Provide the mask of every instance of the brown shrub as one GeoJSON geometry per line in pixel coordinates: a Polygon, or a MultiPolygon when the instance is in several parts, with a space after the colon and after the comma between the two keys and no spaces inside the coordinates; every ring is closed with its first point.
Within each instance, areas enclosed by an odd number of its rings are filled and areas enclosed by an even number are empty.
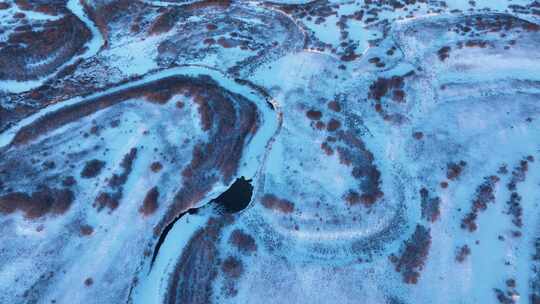
{"type": "Polygon", "coordinates": [[[94,230],[92,226],[88,225],[84,224],[86,225],[81,225],[80,230],[81,235],[86,236],[92,235],[94,230]]]}
{"type": "Polygon", "coordinates": [[[67,177],[63,179],[62,184],[63,186],[68,187],[74,186],[77,183],[74,177],[72,176],[67,176],[67,177]]]}
{"type": "Polygon", "coordinates": [[[232,48],[233,46],[233,40],[229,39],[225,39],[224,37],[220,37],[217,41],[217,42],[221,47],[226,48],[232,48]]]}
{"type": "Polygon", "coordinates": [[[115,188],[119,188],[124,185],[132,169],[133,163],[137,155],[137,148],[131,148],[129,152],[125,154],[120,165],[123,170],[121,174],[113,174],[108,183],[110,187],[115,188]]]}
{"type": "Polygon", "coordinates": [[[164,33],[169,31],[173,28],[176,23],[178,18],[178,14],[176,10],[172,9],[165,12],[158,16],[150,27],[149,30],[149,35],[156,35],[164,33]]]}
{"type": "MultiPolygon", "coordinates": [[[[512,173],[512,177],[510,181],[507,186],[508,190],[513,191],[517,190],[516,189],[517,184],[521,183],[521,182],[525,181],[527,170],[528,172],[528,164],[529,160],[526,158],[522,160],[521,160],[519,165],[513,169],[512,173]]],[[[532,162],[533,160],[534,162],[534,158],[530,158],[532,162]]]]}
{"type": "Polygon", "coordinates": [[[333,119],[332,119],[328,122],[327,127],[327,129],[329,132],[333,132],[340,128],[341,126],[341,122],[337,120],[333,119]]]}
{"type": "Polygon", "coordinates": [[[160,172],[163,167],[161,163],[159,162],[153,162],[150,167],[151,171],[155,173],[160,172]]]}
{"type": "Polygon", "coordinates": [[[379,198],[383,197],[384,193],[381,191],[376,190],[376,191],[368,193],[365,193],[360,196],[360,202],[366,207],[371,207],[379,198]]]}
{"type": "Polygon", "coordinates": [[[221,268],[225,275],[231,278],[237,279],[241,276],[244,270],[242,262],[236,258],[231,256],[230,256],[224,260],[221,268]]]}
{"type": "Polygon", "coordinates": [[[475,221],[476,221],[477,217],[477,213],[469,212],[462,220],[461,227],[462,229],[466,229],[470,232],[472,232],[476,230],[477,229],[477,225],[475,221]]]}
{"type": "Polygon", "coordinates": [[[391,262],[395,265],[395,270],[401,273],[405,283],[410,284],[416,284],[420,275],[420,272],[423,268],[428,255],[431,244],[430,230],[421,225],[417,225],[414,233],[409,239],[405,241],[402,247],[400,256],[391,255],[390,258],[391,262]]]}
{"type": "Polygon", "coordinates": [[[139,210],[139,212],[146,216],[153,214],[157,209],[159,205],[158,206],[158,202],[159,192],[157,187],[152,187],[147,193],[144,200],[142,205],[139,210]]]}
{"type": "Polygon", "coordinates": [[[139,23],[136,22],[132,24],[130,28],[131,33],[137,34],[136,33],[140,32],[141,28],[139,23]]]}
{"type": "Polygon", "coordinates": [[[341,164],[346,165],[344,166],[349,166],[352,164],[354,155],[352,153],[349,149],[338,146],[336,149],[337,149],[339,159],[341,164]]]}
{"type": "Polygon", "coordinates": [[[26,14],[22,13],[23,12],[19,12],[17,13],[16,13],[12,16],[16,19],[22,19],[26,17],[26,14]]]}
{"type": "Polygon", "coordinates": [[[202,129],[205,131],[211,130],[210,129],[212,125],[213,115],[212,110],[209,105],[204,98],[199,96],[199,97],[194,98],[194,100],[198,105],[198,111],[201,119],[202,129]]]}
{"type": "Polygon", "coordinates": [[[274,210],[279,211],[283,213],[292,213],[294,210],[294,204],[288,200],[279,198],[274,195],[275,194],[265,194],[262,198],[262,204],[265,208],[274,210]]]}
{"type": "Polygon", "coordinates": [[[235,229],[231,234],[231,235],[229,239],[229,243],[233,245],[238,248],[241,252],[246,253],[253,252],[257,250],[257,246],[253,237],[250,235],[239,229],[235,229]]]}
{"type": "Polygon", "coordinates": [[[314,120],[320,120],[322,117],[322,113],[319,111],[311,109],[306,112],[306,115],[309,119],[314,120]]]}
{"type": "Polygon", "coordinates": [[[152,103],[161,104],[165,104],[169,101],[172,96],[171,92],[167,90],[163,90],[159,91],[153,92],[148,92],[144,94],[146,100],[152,103]]]}
{"type": "Polygon", "coordinates": [[[207,38],[203,40],[203,43],[207,45],[212,45],[216,43],[215,39],[211,38],[207,38]]]}
{"type": "Polygon", "coordinates": [[[522,197],[516,192],[512,192],[510,198],[511,199],[507,202],[508,208],[508,209],[507,213],[512,216],[512,222],[516,227],[521,228],[523,224],[522,218],[523,210],[521,203],[522,197]]]}
{"type": "Polygon", "coordinates": [[[400,90],[394,90],[393,92],[392,99],[397,102],[403,102],[405,98],[405,92],[403,90],[399,89],[400,90]]]}
{"type": "Polygon", "coordinates": [[[344,55],[342,55],[340,59],[343,61],[348,62],[353,61],[360,57],[360,56],[354,53],[355,52],[351,52],[344,55]]]}
{"type": "Polygon", "coordinates": [[[404,85],[404,81],[403,77],[399,76],[393,76],[390,78],[383,78],[379,77],[374,83],[370,85],[369,92],[369,97],[379,101],[391,90],[398,90],[402,89],[404,85]]]}
{"type": "Polygon", "coordinates": [[[199,1],[191,3],[185,6],[184,7],[188,10],[195,10],[204,8],[209,7],[221,8],[222,9],[226,8],[230,6],[232,1],[230,0],[201,0],[203,1],[199,1]]]}
{"type": "Polygon", "coordinates": [[[516,287],[516,283],[515,279],[507,279],[506,282],[507,287],[511,288],[515,288],[516,287]]]}
{"type": "Polygon", "coordinates": [[[342,111],[341,110],[341,106],[339,102],[335,101],[330,101],[328,104],[328,108],[333,111],[338,112],[342,111]]]}
{"type": "Polygon", "coordinates": [[[514,291],[509,291],[505,293],[505,292],[497,288],[494,288],[493,290],[499,303],[504,304],[512,304],[516,303],[516,302],[512,296],[514,295],[514,291]]]}
{"type": "Polygon", "coordinates": [[[487,209],[488,203],[491,203],[495,201],[494,189],[495,185],[499,182],[500,178],[494,175],[492,176],[484,177],[484,182],[477,187],[475,194],[475,198],[472,203],[471,211],[462,219],[461,228],[466,229],[472,232],[476,230],[477,226],[475,222],[477,218],[479,212],[487,209]]]}
{"type": "Polygon", "coordinates": [[[102,210],[104,207],[108,207],[111,210],[115,210],[119,205],[119,200],[121,199],[121,195],[118,193],[113,193],[113,194],[105,192],[101,192],[97,197],[95,201],[98,211],[102,210]]]}
{"type": "Polygon", "coordinates": [[[93,279],[89,277],[90,278],[85,279],[84,284],[84,285],[88,287],[92,285],[93,285],[93,279]]]}
{"type": "Polygon", "coordinates": [[[423,138],[424,134],[421,132],[414,132],[413,134],[413,138],[415,138],[417,140],[421,140],[423,138]]]}
{"type": "Polygon", "coordinates": [[[25,217],[31,219],[42,217],[48,213],[52,213],[54,215],[59,215],[65,213],[70,207],[74,199],[74,195],[72,191],[67,189],[51,189],[47,187],[43,187],[42,189],[34,192],[30,195],[20,192],[15,192],[9,193],[0,197],[0,213],[9,214],[19,210],[25,213],[25,217]]]}
{"type": "Polygon", "coordinates": [[[451,48],[447,46],[446,46],[444,47],[443,47],[437,51],[438,56],[441,61],[445,61],[449,56],[449,51],[450,53],[451,48]]]}
{"type": "Polygon", "coordinates": [[[470,255],[471,251],[468,245],[464,245],[460,247],[459,247],[456,253],[456,258],[455,256],[456,261],[460,263],[464,262],[468,255],[470,255]]]}
{"type": "Polygon", "coordinates": [[[348,190],[350,191],[346,194],[345,199],[350,205],[354,205],[359,203],[360,201],[360,197],[359,193],[353,190],[348,190]]]}
{"type": "Polygon", "coordinates": [[[488,44],[488,42],[483,40],[468,40],[465,44],[465,46],[470,48],[475,47],[485,48],[488,44]]]}
{"type": "Polygon", "coordinates": [[[540,31],[540,25],[533,23],[526,23],[523,27],[526,31],[531,32],[536,32],[540,31]]]}
{"type": "Polygon", "coordinates": [[[81,177],[86,178],[91,178],[95,177],[100,174],[101,171],[105,165],[105,162],[100,160],[94,159],[87,162],[86,163],[81,173],[81,177]]]}
{"type": "Polygon", "coordinates": [[[74,195],[72,191],[67,189],[59,190],[49,190],[48,188],[44,191],[38,192],[39,194],[44,195],[48,200],[49,196],[53,201],[51,208],[51,212],[56,215],[63,214],[69,209],[74,199],[74,195]]]}
{"type": "Polygon", "coordinates": [[[422,218],[426,220],[431,222],[435,222],[439,218],[440,214],[440,197],[429,197],[429,191],[425,188],[420,189],[421,201],[421,210],[422,218]]]}
{"type": "Polygon", "coordinates": [[[5,214],[9,214],[15,212],[19,207],[21,205],[29,204],[30,200],[31,202],[31,197],[25,193],[19,192],[14,192],[2,196],[1,198],[0,196],[0,212],[5,214]]]}
{"type": "Polygon", "coordinates": [[[466,162],[462,161],[461,161],[458,163],[451,162],[447,164],[447,171],[446,175],[448,179],[453,180],[457,179],[461,174],[463,170],[466,165],[466,162]]]}
{"type": "Polygon", "coordinates": [[[321,148],[328,156],[333,155],[334,151],[333,150],[327,142],[323,142],[322,144],[321,142],[321,148]]]}

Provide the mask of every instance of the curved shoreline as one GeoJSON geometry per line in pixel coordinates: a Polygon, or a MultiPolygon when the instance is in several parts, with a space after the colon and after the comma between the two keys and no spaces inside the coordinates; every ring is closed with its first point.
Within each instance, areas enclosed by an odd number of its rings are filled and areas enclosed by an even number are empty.
{"type": "MultiPolygon", "coordinates": [[[[169,69],[146,75],[137,80],[84,97],[79,96],[47,107],[20,121],[11,128],[0,134],[0,149],[8,150],[16,145],[15,138],[20,132],[28,129],[35,130],[35,126],[55,115],[60,115],[65,111],[69,111],[71,107],[84,105],[98,101],[102,97],[117,94],[161,80],[177,77],[190,77],[209,76],[220,86],[226,90],[245,97],[254,103],[260,115],[260,127],[250,141],[246,142],[236,176],[248,176],[255,180],[260,178],[266,158],[275,137],[279,132],[282,121],[278,103],[258,87],[249,82],[238,79],[231,79],[221,72],[211,68],[200,66],[184,66],[169,69]]],[[[134,299],[143,301],[149,297],[155,299],[164,296],[161,282],[166,284],[168,277],[168,272],[178,257],[176,253],[183,239],[186,243],[199,226],[204,225],[206,217],[198,215],[187,215],[175,224],[165,239],[150,273],[142,283],[132,287],[134,299]],[[144,286],[153,292],[139,292],[140,286],[144,286]],[[186,222],[190,223],[188,232],[186,229],[186,222]]],[[[197,203],[198,207],[203,206],[230,186],[218,183],[197,203]]],[[[146,269],[150,263],[145,260],[139,273],[146,276],[146,269]]],[[[59,126],[53,126],[51,130],[46,130],[45,133],[52,131],[59,126]]],[[[71,121],[66,121],[62,125],[71,123],[71,121]]],[[[96,110],[101,111],[109,106],[96,110]]],[[[30,140],[37,138],[40,134],[30,140]]]]}
{"type": "Polygon", "coordinates": [[[93,37],[88,41],[87,41],[83,47],[87,49],[84,53],[73,57],[55,69],[55,71],[48,75],[35,80],[20,81],[14,80],[6,80],[0,81],[0,91],[3,91],[11,93],[22,93],[36,88],[42,85],[49,80],[53,78],[66,68],[80,60],[87,59],[97,54],[104,44],[104,40],[98,28],[90,19],[85,12],[80,0],[69,0],[66,6],[79,20],[83,22],[91,33],[93,37]]]}

